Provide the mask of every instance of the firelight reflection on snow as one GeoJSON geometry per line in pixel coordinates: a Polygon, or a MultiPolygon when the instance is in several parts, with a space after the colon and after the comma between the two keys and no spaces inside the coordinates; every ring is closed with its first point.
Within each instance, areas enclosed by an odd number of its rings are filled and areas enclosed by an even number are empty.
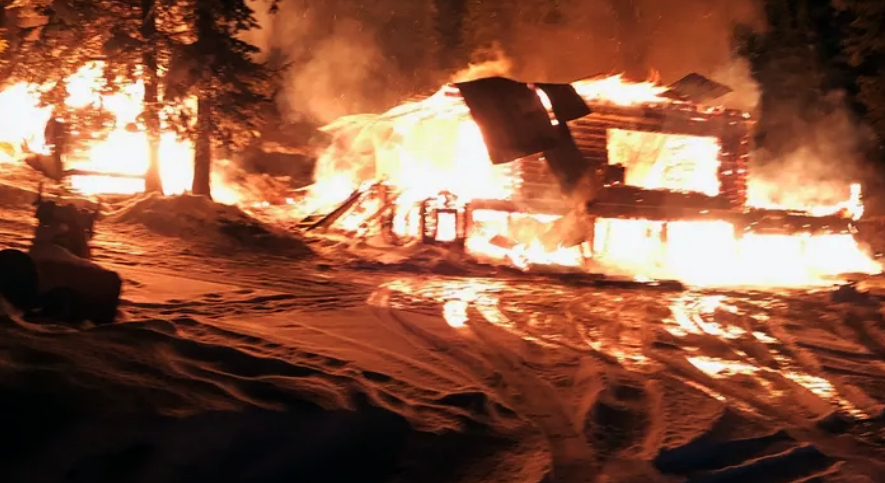
{"type": "Polygon", "coordinates": [[[641,289],[622,293],[606,293],[604,298],[597,298],[598,292],[550,285],[485,279],[453,280],[402,278],[384,284],[379,290],[388,292],[386,305],[392,309],[419,310],[423,307],[441,316],[448,325],[460,331],[469,330],[477,324],[491,324],[530,342],[549,348],[580,350],[582,346],[612,357],[626,368],[639,371],[655,370],[662,358],[681,358],[709,378],[757,388],[760,398],[771,403],[789,403],[789,397],[802,397],[803,391],[857,418],[867,418],[867,414],[849,401],[825,377],[809,373],[806,365],[782,350],[789,337],[769,321],[765,303],[753,305],[741,304],[725,295],[696,292],[681,293],[672,297],[644,294],[641,289]],[[653,338],[648,338],[658,328],[672,335],[680,348],[679,352],[661,352],[653,348],[653,338]],[[614,319],[606,320],[582,311],[583,305],[574,303],[587,297],[593,310],[608,312],[614,319]],[[668,314],[659,320],[650,306],[663,302],[668,314]],[[618,308],[638,304],[635,311],[623,312],[618,308]],[[753,345],[757,348],[752,357],[745,350],[753,345]],[[599,332],[599,327],[608,323],[616,325],[599,332]],[[767,329],[753,328],[760,320],[767,329]],[[616,305],[610,307],[596,307],[596,303],[616,305]],[[763,363],[765,359],[773,360],[773,364],[763,363]]]}

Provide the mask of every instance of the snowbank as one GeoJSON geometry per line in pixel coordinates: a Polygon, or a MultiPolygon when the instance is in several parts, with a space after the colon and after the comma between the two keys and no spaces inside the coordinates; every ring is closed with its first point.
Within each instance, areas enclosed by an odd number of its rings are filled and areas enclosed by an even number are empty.
{"type": "Polygon", "coordinates": [[[210,241],[231,240],[255,247],[295,249],[306,255],[311,252],[304,243],[293,234],[276,229],[253,218],[237,207],[213,202],[206,197],[190,195],[182,195],[165,197],[154,194],[136,198],[120,205],[104,216],[104,221],[140,225],[160,235],[191,239],[200,239],[210,241]]]}

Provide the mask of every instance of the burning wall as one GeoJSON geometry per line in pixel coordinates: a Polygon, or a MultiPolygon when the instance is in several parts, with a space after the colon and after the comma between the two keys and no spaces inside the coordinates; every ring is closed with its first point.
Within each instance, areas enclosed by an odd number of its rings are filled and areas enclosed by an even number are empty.
{"type": "Polygon", "coordinates": [[[720,147],[719,140],[712,136],[693,136],[613,129],[608,131],[607,147],[609,163],[625,167],[625,184],[650,189],[686,190],[716,196],[721,190],[718,176],[720,147]]]}

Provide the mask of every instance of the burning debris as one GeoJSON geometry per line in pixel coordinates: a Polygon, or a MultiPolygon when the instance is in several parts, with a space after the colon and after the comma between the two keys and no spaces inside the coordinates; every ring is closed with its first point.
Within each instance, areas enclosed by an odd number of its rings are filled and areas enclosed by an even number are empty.
{"type": "Polygon", "coordinates": [[[336,139],[321,159],[313,195],[318,209],[301,224],[307,232],[344,234],[390,246],[418,243],[447,245],[481,261],[510,264],[524,269],[536,265],[579,267],[585,270],[619,270],[650,278],[670,277],[697,283],[807,283],[816,278],[848,272],[878,273],[880,267],[859,250],[852,234],[853,224],[862,214],[859,185],[853,186],[850,199],[839,206],[787,210],[757,205],[747,198],[749,144],[753,121],[746,112],[697,104],[696,100],[710,101],[731,90],[695,74],[669,88],[649,83],[629,83],[617,76],[579,81],[570,85],[528,84],[497,77],[449,85],[428,98],[399,106],[382,115],[344,118],[326,128],[336,139]]]}

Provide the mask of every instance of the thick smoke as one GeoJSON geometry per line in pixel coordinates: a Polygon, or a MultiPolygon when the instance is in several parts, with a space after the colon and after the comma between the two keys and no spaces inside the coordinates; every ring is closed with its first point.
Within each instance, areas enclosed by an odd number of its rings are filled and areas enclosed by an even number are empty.
{"type": "MultiPolygon", "coordinates": [[[[284,2],[278,15],[261,17],[263,29],[249,38],[271,55],[291,64],[278,99],[282,112],[292,121],[306,120],[321,124],[349,114],[382,111],[415,94],[430,93],[438,84],[492,75],[504,75],[523,80],[565,82],[597,75],[640,71],[635,77],[657,75],[660,82],[667,85],[694,71],[733,88],[733,92],[716,102],[759,115],[762,107],[759,84],[753,78],[749,63],[734,54],[733,31],[738,23],[760,30],[766,25],[760,0],[573,0],[520,2],[516,4],[467,0],[464,11],[451,11],[451,6],[438,0],[358,2],[354,0],[335,0],[322,3],[295,0],[284,2]],[[440,18],[453,15],[462,19],[461,38],[454,42],[439,37],[440,18]],[[461,68],[443,68],[441,59],[461,58],[461,68]],[[458,50],[446,55],[445,48],[458,50]]],[[[855,124],[833,92],[832,109],[803,130],[769,129],[768,137],[794,138],[794,147],[774,153],[758,149],[753,154],[750,190],[755,201],[799,206],[842,199],[847,191],[846,183],[863,176],[855,124]]],[[[787,119],[800,115],[787,106],[775,115],[787,119]]]]}
{"type": "Polygon", "coordinates": [[[773,153],[761,148],[755,151],[751,166],[753,175],[748,186],[748,193],[751,200],[761,204],[771,203],[790,208],[799,208],[831,204],[846,200],[849,195],[849,187],[851,183],[869,180],[875,176],[863,156],[864,132],[846,107],[841,93],[833,90],[823,102],[828,111],[811,121],[804,121],[790,111],[777,113],[782,116],[790,116],[793,122],[802,126],[801,134],[795,135],[795,129],[786,134],[776,131],[767,134],[771,136],[793,135],[792,148],[780,153],[773,153]]]}
{"type": "Polygon", "coordinates": [[[750,63],[745,58],[734,58],[721,65],[711,73],[710,78],[731,88],[732,92],[714,102],[729,108],[742,110],[752,114],[758,114],[761,93],[761,89],[757,81],[753,78],[750,63]]]}
{"type": "Polygon", "coordinates": [[[622,72],[640,61],[647,71],[658,70],[663,82],[672,82],[693,71],[714,78],[717,73],[732,70],[731,34],[736,23],[759,25],[761,16],[756,0],[588,0],[532,1],[519,3],[466,1],[464,10],[454,12],[447,3],[436,0],[358,2],[354,0],[319,2],[293,0],[284,2],[276,16],[265,15],[263,3],[256,3],[263,28],[249,38],[272,56],[278,56],[291,64],[279,98],[281,109],[293,119],[306,118],[324,123],[346,114],[382,110],[411,95],[451,79],[456,68],[448,72],[440,67],[442,58],[463,58],[461,65],[489,65],[490,59],[510,64],[502,71],[524,80],[564,82],[601,74],[622,72]],[[453,42],[441,38],[438,26],[457,17],[461,23],[456,56],[440,52],[453,42]]]}
{"type": "Polygon", "coordinates": [[[263,49],[270,57],[289,65],[277,100],[281,111],[291,121],[309,121],[323,124],[344,115],[382,110],[415,90],[430,73],[426,70],[427,58],[432,50],[432,41],[429,36],[430,21],[429,4],[396,2],[392,0],[383,0],[369,4],[343,0],[316,2],[294,0],[283,2],[276,16],[258,12],[262,28],[248,39],[263,49]]]}
{"type": "Polygon", "coordinates": [[[501,49],[499,45],[493,45],[492,47],[479,51],[475,51],[471,56],[471,62],[464,68],[454,73],[449,80],[451,82],[465,82],[477,79],[496,76],[509,77],[513,71],[513,61],[501,49]]]}
{"type": "Polygon", "coordinates": [[[510,10],[493,7],[494,2],[468,2],[477,10],[468,17],[483,31],[468,36],[467,43],[473,48],[486,48],[492,38],[514,62],[514,74],[520,78],[561,82],[602,74],[638,70],[637,75],[644,76],[654,70],[659,72],[664,83],[674,82],[692,71],[710,77],[732,61],[732,31],[736,24],[761,25],[761,9],[756,0],[686,0],[672,1],[650,0],[569,0],[554,2],[526,2],[524,7],[510,10]]]}

